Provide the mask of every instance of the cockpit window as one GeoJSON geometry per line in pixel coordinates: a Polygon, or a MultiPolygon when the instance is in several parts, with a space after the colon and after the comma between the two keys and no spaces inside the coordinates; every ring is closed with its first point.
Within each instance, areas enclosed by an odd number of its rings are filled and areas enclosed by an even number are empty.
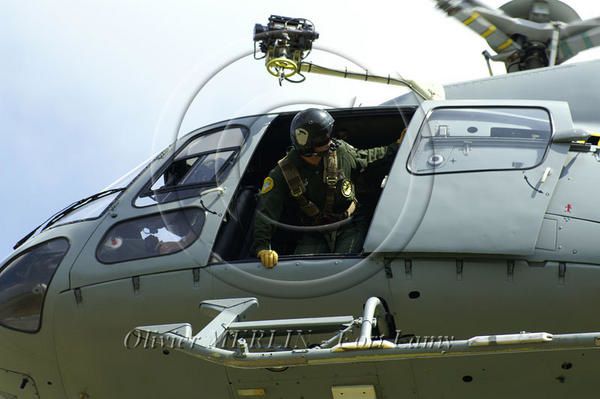
{"type": "Polygon", "coordinates": [[[101,241],[96,251],[97,257],[100,262],[109,264],[171,254],[182,250],[191,245],[198,237],[204,224],[205,218],[204,212],[197,208],[189,208],[159,213],[118,223],[107,232],[101,241]]]}
{"type": "Polygon", "coordinates": [[[433,110],[422,127],[417,141],[408,162],[409,170],[415,174],[437,174],[457,172],[526,169],[535,167],[543,161],[552,135],[552,128],[549,114],[546,110],[537,108],[486,107],[488,108],[440,108],[433,110]]]}
{"type": "Polygon", "coordinates": [[[181,186],[197,184],[209,183],[215,180],[217,173],[230,161],[234,154],[234,151],[222,151],[224,152],[212,153],[203,155],[201,159],[195,157],[184,160],[174,162],[168,172],[161,176],[154,184],[151,188],[152,191],[157,191],[163,188],[175,185],[181,186]]]}
{"type": "Polygon", "coordinates": [[[174,157],[151,182],[149,186],[140,194],[135,203],[136,206],[146,206],[190,197],[198,194],[198,190],[189,190],[193,188],[201,188],[218,185],[218,180],[223,178],[233,163],[245,138],[246,130],[241,127],[230,127],[226,129],[202,135],[193,139],[184,147],[174,157]]]}
{"type": "Polygon", "coordinates": [[[35,332],[39,330],[41,323],[41,314],[47,289],[54,274],[69,248],[69,242],[63,238],[58,238],[29,249],[5,265],[0,271],[0,325],[26,332],[35,332]]]}
{"type": "Polygon", "coordinates": [[[245,131],[240,127],[231,127],[223,130],[200,136],[189,143],[186,147],[181,150],[175,158],[175,160],[179,160],[188,158],[196,154],[212,150],[222,149],[236,147],[240,147],[244,141],[245,131]]]}

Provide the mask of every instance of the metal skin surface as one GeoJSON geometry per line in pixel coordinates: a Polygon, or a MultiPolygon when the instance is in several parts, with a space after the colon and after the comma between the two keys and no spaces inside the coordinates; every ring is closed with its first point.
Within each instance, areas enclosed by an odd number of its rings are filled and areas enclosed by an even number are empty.
{"type": "Polygon", "coordinates": [[[520,332],[579,333],[600,331],[595,305],[600,299],[600,248],[597,244],[600,231],[597,178],[600,168],[597,152],[574,152],[564,144],[553,144],[540,167],[525,171],[537,182],[548,166],[554,170],[542,187],[547,195],[538,198],[523,181],[523,171],[459,173],[438,177],[410,175],[405,165],[427,112],[441,106],[539,106],[551,112],[554,131],[586,126],[600,126],[599,115],[592,104],[581,104],[576,97],[597,97],[598,90],[557,92],[557,85],[597,85],[600,80],[598,62],[518,74],[448,87],[449,101],[423,103],[412,119],[377,208],[365,246],[367,255],[354,257],[324,256],[282,257],[277,267],[267,271],[255,258],[228,263],[208,263],[216,235],[237,186],[263,134],[276,115],[241,118],[234,123],[248,126],[250,133],[234,166],[222,186],[225,191],[215,191],[200,198],[216,215],[208,214],[200,238],[184,251],[170,255],[107,265],[96,260],[96,247],[110,227],[123,220],[182,207],[201,207],[199,197],[137,209],[131,202],[170,155],[165,154],[140,175],[101,218],[48,229],[18,249],[18,253],[54,237],[68,237],[71,247],[49,286],[44,306],[41,331],[31,335],[0,326],[0,397],[81,398],[158,398],[162,397],[239,398],[238,390],[263,388],[266,398],[330,398],[333,386],[374,385],[377,398],[504,397],[593,398],[600,387],[597,372],[600,351],[574,350],[445,358],[294,367],[284,370],[246,370],[221,366],[175,352],[124,348],[127,333],[137,326],[190,322],[195,333],[213,319],[199,310],[200,302],[212,299],[256,297],[260,306],[248,314],[248,320],[258,320],[360,315],[366,298],[379,297],[387,304],[401,333],[425,336],[453,336],[460,339],[489,334],[511,334],[520,332]],[[531,78],[547,88],[532,91],[525,83],[531,78]]]}

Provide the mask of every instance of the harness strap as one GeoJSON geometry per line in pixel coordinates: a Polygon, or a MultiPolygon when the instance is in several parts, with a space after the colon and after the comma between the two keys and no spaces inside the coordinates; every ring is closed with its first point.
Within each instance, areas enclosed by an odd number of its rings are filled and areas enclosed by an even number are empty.
{"type": "Polygon", "coordinates": [[[316,218],[321,212],[319,208],[311,201],[306,198],[305,193],[305,188],[300,175],[297,169],[287,156],[277,162],[280,168],[288,186],[292,196],[297,202],[302,212],[307,216],[311,218],[316,218]]]}
{"type": "Polygon", "coordinates": [[[324,160],[323,180],[326,185],[326,192],[325,201],[323,207],[323,211],[324,215],[331,215],[333,212],[333,207],[335,200],[337,183],[340,179],[340,172],[338,165],[337,151],[334,150],[329,152],[324,160]]]}
{"type": "Polygon", "coordinates": [[[344,179],[344,173],[339,167],[337,153],[336,151],[331,151],[324,160],[325,164],[323,174],[323,180],[326,185],[326,194],[322,212],[318,206],[308,199],[305,194],[306,190],[298,169],[296,167],[287,156],[280,160],[278,163],[292,196],[297,202],[302,212],[316,224],[333,220],[342,220],[352,216],[356,209],[357,205],[356,200],[352,201],[346,211],[339,213],[334,213],[333,208],[335,201],[337,189],[337,183],[344,179]]]}

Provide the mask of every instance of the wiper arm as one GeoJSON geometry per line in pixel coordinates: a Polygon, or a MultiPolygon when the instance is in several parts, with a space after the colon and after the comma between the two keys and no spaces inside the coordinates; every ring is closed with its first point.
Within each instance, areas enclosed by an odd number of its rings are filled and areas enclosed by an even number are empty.
{"type": "Polygon", "coordinates": [[[83,206],[95,200],[124,190],[124,188],[119,188],[102,191],[84,198],[73,203],[52,216],[34,229],[29,233],[18,241],[13,247],[14,251],[18,248],[39,231],[40,232],[50,227],[64,217],[83,206]]]}
{"type": "Polygon", "coordinates": [[[124,188],[119,188],[117,189],[112,189],[103,191],[77,201],[67,207],[49,219],[46,223],[42,230],[42,231],[48,228],[57,222],[61,219],[74,211],[91,202],[95,200],[124,190],[124,188]]]}

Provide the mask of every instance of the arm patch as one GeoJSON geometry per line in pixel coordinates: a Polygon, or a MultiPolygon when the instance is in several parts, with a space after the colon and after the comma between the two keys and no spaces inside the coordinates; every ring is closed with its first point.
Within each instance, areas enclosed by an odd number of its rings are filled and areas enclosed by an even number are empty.
{"type": "Polygon", "coordinates": [[[266,177],[264,180],[263,185],[260,192],[261,194],[265,194],[272,190],[274,187],[274,182],[272,178],[270,177],[266,177]]]}

